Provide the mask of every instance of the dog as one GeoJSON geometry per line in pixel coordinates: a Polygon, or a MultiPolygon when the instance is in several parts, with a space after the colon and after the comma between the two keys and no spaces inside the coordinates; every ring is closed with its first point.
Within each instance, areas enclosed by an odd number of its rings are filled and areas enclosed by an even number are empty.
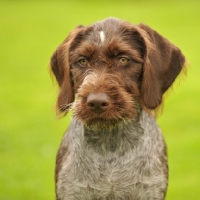
{"type": "Polygon", "coordinates": [[[55,176],[57,200],[161,200],[165,199],[168,183],[168,166],[166,146],[161,131],[156,122],[154,113],[162,103],[163,95],[173,83],[178,75],[185,67],[186,60],[180,49],[174,45],[165,38],[145,24],[134,25],[128,22],[113,18],[108,18],[88,26],[81,25],[74,29],[54,53],[51,58],[51,69],[58,83],[60,89],[57,101],[58,113],[64,115],[71,109],[73,116],[69,127],[63,138],[57,155],[55,176]]]}

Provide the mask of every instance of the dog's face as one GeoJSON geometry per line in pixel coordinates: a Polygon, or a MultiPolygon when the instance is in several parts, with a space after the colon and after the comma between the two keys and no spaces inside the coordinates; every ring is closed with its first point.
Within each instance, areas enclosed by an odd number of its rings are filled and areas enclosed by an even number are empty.
{"type": "Polygon", "coordinates": [[[66,112],[76,96],[76,102],[74,105],[74,115],[85,123],[93,123],[113,121],[115,122],[136,116],[141,108],[154,109],[161,103],[163,94],[171,85],[183,67],[185,59],[180,50],[156,32],[144,24],[135,25],[116,19],[110,18],[100,22],[98,22],[89,27],[80,26],[73,30],[64,42],[60,45],[51,58],[51,66],[60,87],[60,92],[57,103],[58,107],[61,112],[66,112]],[[98,106],[94,107],[97,101],[98,106]]]}

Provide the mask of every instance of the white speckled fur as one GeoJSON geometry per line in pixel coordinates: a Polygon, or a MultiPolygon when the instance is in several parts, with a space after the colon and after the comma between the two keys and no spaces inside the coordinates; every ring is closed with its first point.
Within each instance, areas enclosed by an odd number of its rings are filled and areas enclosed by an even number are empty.
{"type": "Polygon", "coordinates": [[[161,132],[154,119],[144,112],[143,112],[140,118],[140,121],[136,123],[129,122],[123,123],[116,127],[114,131],[102,130],[102,134],[106,134],[108,138],[104,140],[104,143],[96,145],[89,142],[87,137],[97,137],[92,130],[87,128],[79,121],[73,119],[69,128],[63,139],[62,145],[67,145],[70,150],[69,155],[63,163],[62,168],[59,173],[58,178],[57,188],[59,199],[66,200],[92,200],[96,199],[107,200],[128,200],[139,199],[146,200],[155,199],[159,200],[164,199],[165,193],[165,189],[167,186],[167,160],[164,141],[161,132]],[[118,143],[114,152],[104,150],[109,148],[110,143],[106,143],[105,141],[110,141],[115,144],[116,138],[119,138],[118,143]],[[165,159],[165,165],[163,162],[160,158],[165,159]],[[115,137],[111,136],[115,133],[115,137]],[[126,137],[122,137],[125,133],[126,137]],[[131,138],[133,140],[127,140],[131,138]]]}

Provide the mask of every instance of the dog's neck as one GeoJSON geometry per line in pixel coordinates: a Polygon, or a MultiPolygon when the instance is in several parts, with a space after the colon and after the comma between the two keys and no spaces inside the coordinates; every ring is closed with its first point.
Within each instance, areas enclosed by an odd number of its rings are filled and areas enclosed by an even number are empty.
{"type": "Polygon", "coordinates": [[[140,119],[136,121],[132,119],[131,121],[131,119],[115,124],[115,126],[110,127],[106,128],[106,127],[84,126],[84,144],[88,147],[86,148],[91,148],[95,151],[100,154],[105,154],[109,152],[119,152],[123,153],[126,150],[133,149],[143,135],[144,131],[141,124],[141,116],[140,119]]]}

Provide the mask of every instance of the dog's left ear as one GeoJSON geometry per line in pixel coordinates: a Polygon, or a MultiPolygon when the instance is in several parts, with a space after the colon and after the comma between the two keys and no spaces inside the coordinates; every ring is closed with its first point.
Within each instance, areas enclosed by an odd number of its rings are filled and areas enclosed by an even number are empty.
{"type": "Polygon", "coordinates": [[[142,78],[141,89],[141,98],[142,102],[146,107],[150,109],[154,109],[161,104],[162,100],[162,96],[166,90],[170,87],[184,66],[185,62],[185,58],[180,49],[171,43],[165,38],[155,31],[146,25],[140,24],[138,26],[143,34],[144,39],[146,48],[144,54],[145,54],[142,78]]]}
{"type": "Polygon", "coordinates": [[[58,111],[67,113],[68,109],[70,105],[74,100],[74,90],[73,85],[70,68],[69,61],[69,51],[71,44],[74,40],[75,38],[83,27],[84,26],[79,26],[75,29],[74,29],[64,41],[56,50],[52,55],[50,65],[53,72],[60,88],[60,92],[58,96],[57,103],[57,105],[58,111]]]}

